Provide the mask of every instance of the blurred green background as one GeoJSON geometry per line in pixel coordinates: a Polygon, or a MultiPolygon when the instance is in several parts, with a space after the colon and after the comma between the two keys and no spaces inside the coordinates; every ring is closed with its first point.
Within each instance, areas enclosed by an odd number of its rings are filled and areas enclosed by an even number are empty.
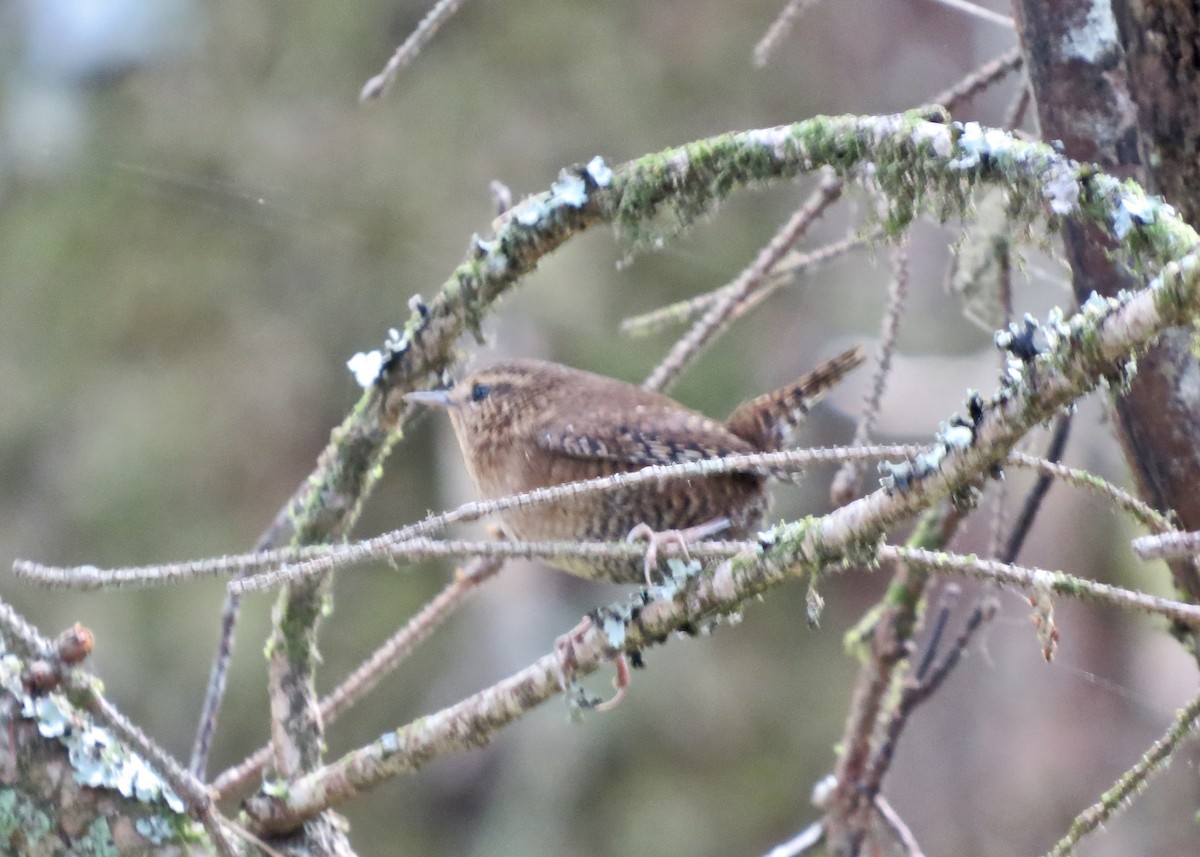
{"type": "MultiPolygon", "coordinates": [[[[415,292],[430,296],[495,215],[487,184],[500,179],[519,196],[547,188],[562,167],[602,154],[610,164],[717,132],[779,124],[821,113],[897,111],[921,103],[1012,43],[1012,33],[922,0],[821,5],[802,20],[763,70],[750,57],[781,2],[467,2],[381,102],[360,107],[356,94],[427,11],[425,2],[358,3],[29,0],[0,7],[0,565],[18,556],[65,564],[129,565],[246,550],[300,481],[359,391],[343,364],[352,353],[377,347],[415,292]]],[[[494,744],[378,788],[346,809],[360,854],[760,854],[816,817],[807,793],[831,766],[857,665],[841,651],[841,635],[879,595],[886,577],[857,571],[828,580],[822,629],[805,627],[803,585],[790,586],[748,609],[741,626],[650,651],[623,708],[574,725],[556,700],[498,736],[494,744]]],[[[1002,613],[948,686],[915,716],[884,789],[931,855],[1041,852],[1158,734],[1195,682],[1192,667],[1153,623],[1067,603],[1058,607],[1064,640],[1055,664],[1043,664],[1021,599],[1005,594],[1002,613]]],[[[801,184],[737,195],[713,218],[655,252],[637,252],[604,230],[572,240],[502,305],[475,360],[536,354],[638,382],[670,345],[674,331],[632,341],[616,333],[620,318],[719,286],[740,271],[807,192],[801,184]]],[[[97,634],[94,662],[114,701],[180,757],[187,757],[215,639],[221,584],[87,595],[42,591],[3,577],[0,592],[50,635],[78,620],[97,634]]],[[[490,585],[364,705],[329,730],[330,752],[337,754],[504,677],[541,654],[588,609],[621,593],[539,568],[515,566],[490,585]]],[[[835,263],[744,320],[675,388],[677,398],[714,415],[790,379],[853,340],[870,342],[878,328],[887,277],[887,250],[835,263]]],[[[948,232],[927,226],[915,238],[911,300],[894,389],[880,427],[888,439],[924,438],[957,408],[967,386],[994,387],[990,334],[966,323],[941,288],[948,232]]],[[[432,564],[407,574],[379,568],[343,573],[323,641],[326,690],[439,588],[451,569],[432,564]]],[[[1097,503],[1056,486],[1024,560],[1162,591],[1163,569],[1131,564],[1121,521],[1097,503]]],[[[400,446],[358,529],[369,536],[472,497],[446,424],[430,418],[400,446]]],[[[1082,854],[1192,854],[1195,769],[1180,765],[1082,854]]],[[[211,771],[236,763],[268,736],[262,657],[270,599],[248,599],[211,771]]],[[[1070,460],[1122,481],[1125,471],[1096,406],[1076,429],[1070,460]]],[[[810,444],[848,440],[864,380],[812,418],[810,444]]],[[[778,491],[778,515],[825,509],[828,471],[815,471],[803,487],[778,491]]],[[[956,114],[997,124],[1015,88],[1011,81],[956,114]]],[[[840,237],[865,204],[845,202],[809,243],[840,237]]],[[[1018,309],[1042,309],[1066,297],[1044,283],[1019,292],[1018,309]]],[[[990,525],[981,518],[961,538],[962,550],[984,550],[990,525]]]]}

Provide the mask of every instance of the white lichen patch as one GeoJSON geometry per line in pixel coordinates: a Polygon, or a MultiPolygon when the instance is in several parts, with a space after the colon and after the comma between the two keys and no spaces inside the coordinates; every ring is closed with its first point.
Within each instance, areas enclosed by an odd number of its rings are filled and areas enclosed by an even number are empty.
{"type": "Polygon", "coordinates": [[[1157,218],[1157,210],[1159,206],[1156,201],[1144,196],[1137,196],[1126,193],[1120,199],[1112,215],[1112,225],[1114,234],[1119,240],[1123,240],[1133,228],[1135,222],[1141,225],[1148,225],[1154,223],[1157,218]]]}
{"type": "Polygon", "coordinates": [[[758,129],[745,133],[745,139],[752,145],[756,145],[769,149],[775,158],[782,159],[786,157],[788,143],[792,138],[790,127],[783,126],[774,128],[758,129]]]}
{"type": "Polygon", "coordinates": [[[564,205],[575,208],[583,207],[587,200],[587,194],[586,183],[582,177],[573,173],[563,170],[557,179],[551,187],[551,206],[564,205]]]}
{"type": "Polygon", "coordinates": [[[913,141],[919,145],[928,143],[938,158],[949,159],[954,153],[954,144],[950,126],[943,124],[926,122],[913,127],[913,141]]]}
{"type": "Polygon", "coordinates": [[[1052,211],[1056,214],[1062,216],[1070,214],[1078,209],[1080,190],[1080,185],[1074,168],[1068,167],[1060,167],[1054,171],[1043,184],[1042,193],[1052,211]]]}
{"type": "Polygon", "coordinates": [[[524,200],[517,206],[514,216],[517,223],[523,226],[530,227],[538,223],[550,210],[542,196],[534,196],[524,200]]]}
{"type": "Polygon", "coordinates": [[[624,647],[626,638],[627,630],[626,622],[615,616],[609,615],[604,618],[603,627],[603,632],[609,644],[612,648],[620,650],[624,647]]]}
{"type": "Polygon", "coordinates": [[[604,160],[601,156],[595,156],[588,163],[586,167],[587,174],[598,187],[608,187],[612,182],[614,175],[613,170],[607,166],[604,160]]]}
{"type": "Polygon", "coordinates": [[[974,433],[969,426],[962,425],[956,425],[948,426],[943,424],[939,433],[939,438],[948,446],[960,450],[968,448],[971,444],[974,438],[974,433]]]}
{"type": "Polygon", "coordinates": [[[963,124],[956,124],[960,131],[957,150],[960,154],[958,158],[949,161],[948,166],[952,169],[972,169],[978,166],[982,159],[999,157],[1006,154],[1011,155],[1018,142],[1006,132],[1000,129],[983,127],[977,122],[968,122],[963,124]]]}
{"type": "Polygon", "coordinates": [[[384,354],[378,349],[367,352],[358,352],[347,361],[346,365],[360,387],[366,389],[372,386],[379,377],[385,361],[384,354]]]}
{"type": "Polygon", "coordinates": [[[1107,0],[1093,0],[1082,23],[1070,29],[1063,38],[1062,53],[1067,58],[1077,58],[1089,63],[1096,63],[1103,59],[1111,52],[1117,50],[1118,42],[1117,28],[1111,5],[1107,0]]]}

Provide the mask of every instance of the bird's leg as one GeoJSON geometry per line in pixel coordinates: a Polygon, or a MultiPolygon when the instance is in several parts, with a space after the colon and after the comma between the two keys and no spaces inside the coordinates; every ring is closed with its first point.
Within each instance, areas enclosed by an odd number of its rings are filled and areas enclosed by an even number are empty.
{"type": "Polygon", "coordinates": [[[653,586],[652,573],[658,566],[658,552],[661,546],[673,543],[680,547],[686,560],[690,560],[687,550],[688,543],[699,541],[723,531],[732,525],[728,517],[720,516],[701,524],[683,529],[666,530],[656,532],[646,523],[637,524],[626,537],[627,543],[644,538],[648,543],[644,563],[645,581],[647,586],[653,586]]]}
{"type": "MultiPolygon", "coordinates": [[[[569,692],[573,683],[571,675],[577,662],[574,648],[586,632],[595,625],[590,617],[585,617],[576,627],[556,640],[555,649],[559,656],[560,671],[558,676],[559,684],[564,692],[569,692]]],[[[630,682],[630,668],[626,654],[621,652],[613,657],[617,673],[613,681],[616,692],[609,700],[585,702],[585,706],[601,712],[611,711],[621,704],[626,696],[630,682]]]]}
{"type": "Polygon", "coordinates": [[[613,710],[621,704],[626,697],[630,684],[631,676],[629,662],[627,656],[622,652],[615,657],[614,662],[616,669],[616,674],[613,680],[613,684],[616,692],[611,698],[594,706],[595,711],[605,712],[613,710]]]}

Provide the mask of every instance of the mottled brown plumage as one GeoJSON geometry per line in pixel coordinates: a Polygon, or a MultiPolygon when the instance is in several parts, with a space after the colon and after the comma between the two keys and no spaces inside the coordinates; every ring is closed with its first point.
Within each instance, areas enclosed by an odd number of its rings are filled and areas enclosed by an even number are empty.
{"type": "MultiPolygon", "coordinates": [[[[661,395],[615,379],[543,361],[514,359],[474,372],[448,390],[409,394],[410,401],[447,408],[470,475],[484,498],[495,499],[535,489],[659,465],[781,449],[821,395],[866,358],[858,346],[829,361],[789,386],[741,404],[723,424],[661,395]]],[[[504,512],[503,523],[513,536],[527,540],[619,540],[643,522],[655,531],[687,529],[725,516],[731,524],[720,536],[740,539],[757,530],[770,501],[765,476],[752,472],[648,483],[564,499],[557,503],[504,512]]],[[[641,562],[565,560],[553,564],[583,577],[638,583],[644,578],[641,562]]]]}

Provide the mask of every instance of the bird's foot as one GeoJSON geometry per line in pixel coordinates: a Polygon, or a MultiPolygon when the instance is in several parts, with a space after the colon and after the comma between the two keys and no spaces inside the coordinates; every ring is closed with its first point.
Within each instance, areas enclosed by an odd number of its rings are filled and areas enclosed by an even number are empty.
{"type": "Polygon", "coordinates": [[[704,523],[684,529],[655,531],[648,525],[644,523],[639,524],[632,529],[626,537],[628,543],[644,538],[648,543],[644,560],[645,581],[647,586],[653,586],[652,574],[658,565],[658,553],[661,547],[671,544],[679,545],[685,560],[690,560],[687,549],[687,544],[702,540],[725,530],[731,525],[729,518],[721,516],[704,523]]]}
{"type": "MultiPolygon", "coordinates": [[[[555,643],[555,650],[558,655],[558,683],[565,693],[569,693],[576,687],[573,674],[578,662],[575,649],[585,634],[594,626],[593,619],[585,617],[575,628],[558,638],[555,643]]],[[[585,699],[583,705],[587,708],[602,712],[611,711],[620,705],[627,695],[631,673],[628,659],[624,652],[620,652],[614,656],[616,672],[613,682],[616,693],[607,700],[585,699]]]]}

